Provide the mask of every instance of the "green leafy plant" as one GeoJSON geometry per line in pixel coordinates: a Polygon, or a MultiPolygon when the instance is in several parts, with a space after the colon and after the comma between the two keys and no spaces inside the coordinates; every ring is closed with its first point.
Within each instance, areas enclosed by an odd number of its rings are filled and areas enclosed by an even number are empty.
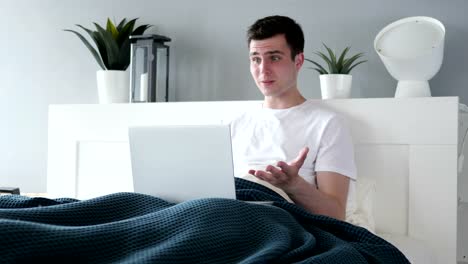
{"type": "Polygon", "coordinates": [[[325,54],[319,51],[314,53],[324,60],[328,66],[328,70],[320,64],[313,60],[305,58],[306,61],[313,63],[316,67],[311,69],[315,70],[321,74],[349,74],[352,69],[358,65],[363,63],[367,61],[367,60],[357,62],[355,61],[364,56],[364,53],[359,53],[350,57],[346,58],[346,55],[350,49],[350,47],[346,47],[342,52],[338,58],[333,51],[329,47],[323,43],[327,51],[329,56],[325,55],[325,54]]]}
{"type": "Polygon", "coordinates": [[[87,39],[81,34],[75,30],[65,29],[63,30],[76,34],[89,50],[99,65],[104,70],[126,70],[130,63],[130,41],[129,37],[132,35],[141,35],[152,25],[141,25],[134,29],[137,18],[131,20],[127,22],[125,18],[116,26],[108,17],[106,28],[105,28],[94,22],[96,30],[94,31],[77,24],[76,26],[86,31],[93,41],[97,49],[93,47],[87,39]]]}

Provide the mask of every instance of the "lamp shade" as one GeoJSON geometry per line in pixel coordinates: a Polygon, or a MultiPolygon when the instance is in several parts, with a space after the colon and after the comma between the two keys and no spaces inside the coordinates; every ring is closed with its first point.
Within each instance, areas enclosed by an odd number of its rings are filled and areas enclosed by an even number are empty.
{"type": "Polygon", "coordinates": [[[431,96],[428,82],[439,70],[442,65],[445,35],[445,28],[441,22],[431,17],[416,16],[398,20],[390,24],[381,30],[377,35],[374,41],[374,48],[388,71],[393,77],[399,81],[396,90],[395,97],[431,96]]]}

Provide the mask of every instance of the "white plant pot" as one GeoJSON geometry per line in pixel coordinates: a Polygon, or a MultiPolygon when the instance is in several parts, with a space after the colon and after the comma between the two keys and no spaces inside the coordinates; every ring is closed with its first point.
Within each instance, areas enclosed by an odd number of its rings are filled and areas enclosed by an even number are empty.
{"type": "Polygon", "coordinates": [[[129,85],[130,87],[129,78],[129,74],[127,71],[109,70],[98,70],[97,73],[97,86],[99,102],[100,104],[121,103],[129,103],[129,85]]]}
{"type": "Polygon", "coordinates": [[[321,89],[322,99],[346,98],[350,98],[351,94],[352,76],[348,74],[324,74],[319,76],[321,89]]]}

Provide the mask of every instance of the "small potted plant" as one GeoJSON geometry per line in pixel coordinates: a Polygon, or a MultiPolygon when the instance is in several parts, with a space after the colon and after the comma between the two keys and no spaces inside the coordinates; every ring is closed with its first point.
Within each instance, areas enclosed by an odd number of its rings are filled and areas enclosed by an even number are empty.
{"type": "Polygon", "coordinates": [[[319,51],[314,53],[326,62],[328,70],[320,64],[313,60],[305,58],[305,60],[314,64],[317,67],[311,67],[320,74],[320,79],[322,98],[324,99],[339,98],[349,98],[351,91],[352,77],[349,72],[358,65],[366,62],[366,60],[356,61],[360,58],[364,56],[364,53],[359,53],[347,58],[346,56],[351,47],[346,47],[338,57],[327,45],[323,44],[328,52],[328,56],[319,51]]]}
{"type": "Polygon", "coordinates": [[[136,18],[128,21],[124,18],[117,26],[108,18],[107,23],[105,28],[94,22],[96,30],[94,31],[77,24],[77,26],[85,31],[93,41],[96,47],[93,47],[89,41],[81,34],[75,30],[67,29],[63,30],[76,34],[79,38],[89,50],[102,70],[97,70],[97,80],[99,103],[120,103],[129,102],[129,75],[126,71],[130,63],[130,41],[129,37],[132,35],[142,35],[152,25],[141,25],[135,28],[136,18]]]}

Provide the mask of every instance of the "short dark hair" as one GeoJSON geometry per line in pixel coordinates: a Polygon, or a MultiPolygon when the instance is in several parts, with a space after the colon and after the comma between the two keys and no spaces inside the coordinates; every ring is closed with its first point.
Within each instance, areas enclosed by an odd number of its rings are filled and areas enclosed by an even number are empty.
{"type": "Polygon", "coordinates": [[[276,15],[262,18],[258,20],[253,24],[249,28],[247,32],[247,38],[249,48],[252,40],[261,40],[269,38],[279,34],[284,34],[287,43],[291,50],[291,56],[293,60],[297,54],[302,53],[304,49],[304,35],[300,25],[295,21],[289,17],[276,15]]]}

